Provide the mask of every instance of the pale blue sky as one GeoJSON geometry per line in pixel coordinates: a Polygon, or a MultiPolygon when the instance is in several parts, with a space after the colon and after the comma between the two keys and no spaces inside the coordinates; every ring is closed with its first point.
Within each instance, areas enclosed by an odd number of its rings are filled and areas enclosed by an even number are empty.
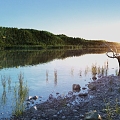
{"type": "Polygon", "coordinates": [[[99,39],[111,41],[116,41],[120,42],[120,0],[0,0],[0,26],[7,27],[28,28],[32,29],[45,30],[51,32],[55,34],[66,34],[67,36],[78,37],[88,39],[99,39]]]}

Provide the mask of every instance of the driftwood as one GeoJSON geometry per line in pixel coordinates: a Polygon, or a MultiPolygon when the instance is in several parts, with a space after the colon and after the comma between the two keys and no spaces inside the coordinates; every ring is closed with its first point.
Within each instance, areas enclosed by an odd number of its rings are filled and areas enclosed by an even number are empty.
{"type": "Polygon", "coordinates": [[[117,51],[117,48],[114,46],[113,45],[114,50],[110,47],[111,46],[105,43],[105,46],[109,47],[108,48],[108,52],[107,50],[106,55],[110,58],[116,58],[118,60],[119,68],[118,76],[120,76],[120,56],[117,51]],[[112,55],[110,57],[109,52],[112,52],[112,55]]]}

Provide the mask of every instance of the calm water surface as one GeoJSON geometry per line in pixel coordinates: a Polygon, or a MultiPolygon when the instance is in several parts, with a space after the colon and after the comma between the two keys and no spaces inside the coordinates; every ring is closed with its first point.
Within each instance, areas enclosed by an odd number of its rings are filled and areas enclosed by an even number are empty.
{"type": "MultiPolygon", "coordinates": [[[[12,92],[16,83],[18,83],[18,76],[21,72],[24,76],[24,80],[27,81],[27,85],[29,89],[29,96],[35,96],[33,95],[41,96],[41,102],[45,101],[48,97],[51,94],[56,95],[56,93],[65,94],[69,93],[67,92],[72,91],[72,85],[75,84],[80,84],[81,87],[87,87],[88,82],[94,81],[92,80],[93,76],[97,78],[101,75],[104,76],[113,74],[116,75],[118,68],[118,64],[116,59],[111,59],[107,57],[105,53],[93,53],[95,54],[88,53],[86,54],[81,52],[80,54],[75,55],[76,53],[71,54],[71,55],[67,53],[64,51],[57,51],[57,53],[53,51],[51,52],[44,52],[46,51],[38,52],[39,51],[32,53],[34,52],[17,52],[14,51],[10,52],[5,52],[1,53],[0,60],[1,58],[0,65],[1,68],[0,71],[1,80],[2,79],[4,76],[7,80],[10,76],[11,82],[9,86],[6,80],[6,87],[4,90],[3,87],[2,83],[0,80],[0,103],[1,105],[0,110],[1,116],[0,118],[5,117],[11,115],[13,109],[14,103],[11,102],[14,101],[13,92],[12,92]]],[[[81,90],[80,92],[87,92],[82,90],[81,90]]]]}

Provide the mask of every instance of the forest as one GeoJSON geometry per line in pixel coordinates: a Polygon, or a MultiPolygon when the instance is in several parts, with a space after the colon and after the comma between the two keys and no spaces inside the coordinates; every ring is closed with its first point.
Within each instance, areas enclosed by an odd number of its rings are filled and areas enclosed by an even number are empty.
{"type": "MultiPolygon", "coordinates": [[[[23,29],[4,27],[0,27],[0,48],[3,49],[19,48],[22,49],[20,48],[39,49],[47,49],[68,48],[73,48],[73,46],[78,46],[86,48],[89,47],[96,47],[100,46],[105,42],[107,41],[103,40],[86,40],[82,38],[69,37],[63,34],[56,35],[47,31],[38,30],[32,29],[23,29]]],[[[117,43],[109,42],[111,44],[115,44],[117,43]]]]}

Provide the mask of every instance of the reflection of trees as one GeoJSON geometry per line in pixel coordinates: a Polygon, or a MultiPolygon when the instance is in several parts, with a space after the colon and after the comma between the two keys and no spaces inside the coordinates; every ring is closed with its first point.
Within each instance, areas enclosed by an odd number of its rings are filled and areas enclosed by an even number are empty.
{"type": "Polygon", "coordinates": [[[32,51],[0,51],[0,68],[4,68],[15,67],[29,65],[35,65],[41,63],[45,63],[57,58],[58,59],[62,59],[68,57],[76,56],[80,56],[85,54],[94,53],[102,53],[105,51],[101,51],[98,49],[99,50],[95,49],[97,50],[91,49],[81,49],[79,50],[48,50],[32,51]]]}
{"type": "Polygon", "coordinates": [[[48,51],[42,50],[44,51],[2,51],[0,54],[0,67],[2,68],[11,67],[15,67],[29,65],[35,65],[41,63],[45,63],[50,61],[56,58],[60,58],[58,57],[61,56],[64,52],[59,50],[57,51],[48,51]]]}

